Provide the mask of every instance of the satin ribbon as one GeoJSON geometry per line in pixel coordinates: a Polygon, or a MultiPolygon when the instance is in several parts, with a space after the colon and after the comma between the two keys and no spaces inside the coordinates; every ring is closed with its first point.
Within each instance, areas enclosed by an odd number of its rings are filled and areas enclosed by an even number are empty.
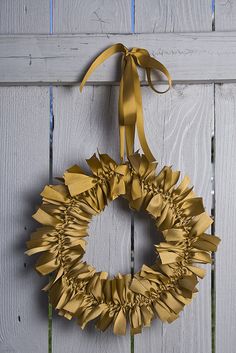
{"type": "Polygon", "coordinates": [[[140,83],[137,68],[137,66],[144,68],[146,72],[148,83],[152,90],[158,93],[164,93],[168,91],[173,83],[171,77],[165,66],[151,56],[146,49],[137,48],[133,48],[130,50],[121,43],[117,43],[102,52],[93,62],[84,76],[80,86],[80,91],[81,91],[92,72],[107,59],[115,53],[121,53],[123,54],[121,63],[122,73],[120,84],[119,99],[119,118],[120,140],[120,156],[122,161],[124,160],[125,148],[126,143],[126,152],[127,156],[133,155],[134,149],[135,127],[136,125],[140,144],[144,153],[150,162],[155,160],[155,159],[149,148],[146,138],[144,130],[142,99],[140,83]],[[168,78],[169,87],[164,91],[159,91],[155,89],[151,79],[151,72],[152,68],[161,72],[168,78]]]}

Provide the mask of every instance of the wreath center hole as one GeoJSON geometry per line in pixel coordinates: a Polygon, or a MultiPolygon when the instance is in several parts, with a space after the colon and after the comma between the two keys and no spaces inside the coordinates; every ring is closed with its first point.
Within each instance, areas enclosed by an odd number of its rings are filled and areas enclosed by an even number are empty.
{"type": "Polygon", "coordinates": [[[152,265],[155,261],[157,256],[154,245],[159,244],[163,239],[162,233],[157,231],[153,219],[145,212],[132,212],[129,208],[127,200],[120,197],[108,203],[103,212],[93,218],[89,226],[89,236],[86,238],[87,242],[86,251],[83,260],[95,267],[97,271],[104,271],[108,272],[110,277],[116,275],[118,272],[122,274],[131,273],[131,218],[133,213],[134,217],[134,271],[138,272],[143,264],[152,265]]]}

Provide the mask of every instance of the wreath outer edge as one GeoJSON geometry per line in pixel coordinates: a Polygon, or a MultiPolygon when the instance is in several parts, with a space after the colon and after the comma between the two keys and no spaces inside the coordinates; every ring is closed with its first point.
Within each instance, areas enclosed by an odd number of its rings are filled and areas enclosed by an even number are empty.
{"type": "Polygon", "coordinates": [[[64,174],[63,185],[46,185],[41,195],[43,200],[42,204],[33,216],[43,226],[35,231],[27,243],[27,255],[41,253],[35,267],[40,274],[45,276],[54,273],[53,277],[43,290],[48,291],[50,302],[59,314],[69,319],[76,317],[80,326],[84,328],[88,322],[96,319],[96,327],[104,332],[113,323],[113,332],[118,335],[125,335],[128,321],[132,334],[140,333],[143,327],[151,325],[152,320],[158,316],[160,320],[169,323],[177,319],[186,304],[190,303],[197,291],[198,278],[204,278],[205,270],[195,265],[211,263],[211,253],[216,251],[220,241],[219,237],[205,233],[213,221],[204,208],[202,198],[196,196],[189,184],[191,180],[187,176],[177,185],[181,173],[165,166],[158,174],[154,173],[158,163],[149,162],[145,156],[135,152],[127,162],[118,164],[106,154],[93,155],[87,162],[93,174],[88,176],[79,166],[70,167],[64,174]],[[156,227],[163,233],[165,241],[155,246],[158,260],[151,266],[143,265],[140,271],[133,276],[119,273],[113,278],[109,278],[107,272],[97,272],[94,267],[82,261],[85,250],[89,224],[92,217],[103,211],[108,202],[120,196],[125,197],[129,203],[129,207],[137,211],[144,210],[154,219],[156,227]]]}

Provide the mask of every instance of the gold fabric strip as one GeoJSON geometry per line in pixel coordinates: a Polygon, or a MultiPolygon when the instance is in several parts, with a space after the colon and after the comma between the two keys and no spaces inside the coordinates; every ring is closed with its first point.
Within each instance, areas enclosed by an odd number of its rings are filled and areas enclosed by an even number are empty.
{"type": "Polygon", "coordinates": [[[79,166],[74,166],[64,173],[64,184],[46,186],[42,192],[43,202],[34,217],[43,226],[34,232],[27,243],[28,255],[41,253],[36,265],[36,270],[43,275],[54,273],[50,284],[43,288],[49,292],[50,303],[64,316],[68,319],[75,317],[83,329],[90,320],[96,320],[96,327],[103,331],[112,325],[115,335],[125,335],[128,320],[133,334],[140,333],[143,326],[149,326],[157,315],[162,321],[173,322],[186,305],[190,303],[197,291],[198,278],[203,278],[206,272],[196,264],[211,263],[211,252],[216,251],[220,240],[217,236],[205,234],[212,221],[211,217],[206,213],[201,199],[188,186],[190,178],[186,177],[178,184],[180,173],[166,166],[156,175],[156,163],[149,162],[145,156],[137,154],[130,156],[128,162],[118,164],[106,154],[94,155],[87,161],[92,173],[87,176],[79,166]],[[104,210],[107,204],[118,197],[123,197],[128,200],[129,207],[136,211],[145,210],[152,218],[157,229],[163,232],[164,241],[154,245],[157,255],[155,263],[151,266],[143,265],[133,278],[128,274],[118,274],[110,279],[107,272],[97,272],[95,268],[83,261],[89,224],[92,218],[104,210]]]}
{"type": "Polygon", "coordinates": [[[106,60],[116,53],[122,53],[121,71],[122,71],[120,84],[119,99],[119,118],[120,140],[120,157],[122,161],[124,160],[125,146],[126,144],[126,153],[128,157],[134,153],[134,147],[135,127],[137,127],[139,141],[144,153],[149,161],[156,161],[149,147],[145,136],[143,114],[141,90],[137,66],[142,67],[146,71],[148,83],[152,90],[158,93],[164,93],[168,91],[172,84],[172,80],[170,74],[165,66],[151,56],[146,49],[136,48],[135,47],[130,50],[120,43],[117,43],[102,52],[93,62],[87,71],[80,85],[81,92],[86,82],[94,70],[106,60]],[[166,76],[169,84],[167,90],[161,92],[155,89],[151,79],[151,70],[158,70],[166,76]]]}

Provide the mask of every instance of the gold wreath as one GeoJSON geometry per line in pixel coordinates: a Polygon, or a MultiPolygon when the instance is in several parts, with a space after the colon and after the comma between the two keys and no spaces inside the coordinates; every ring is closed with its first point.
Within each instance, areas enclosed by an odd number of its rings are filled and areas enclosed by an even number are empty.
{"type": "Polygon", "coordinates": [[[199,278],[204,278],[205,270],[195,266],[195,263],[211,263],[211,251],[216,251],[220,238],[204,233],[213,221],[205,211],[201,198],[195,196],[194,192],[188,186],[190,181],[187,176],[176,186],[181,173],[165,166],[157,175],[155,171],[157,163],[149,162],[145,156],[135,153],[129,157],[129,162],[118,164],[106,154],[93,155],[87,162],[92,172],[92,176],[87,175],[77,166],[72,167],[64,173],[64,185],[47,185],[42,192],[43,203],[33,217],[44,226],[33,233],[27,244],[27,255],[43,252],[36,263],[36,270],[44,276],[55,271],[55,275],[44,289],[49,292],[49,300],[59,313],[69,319],[75,316],[83,329],[89,321],[96,319],[96,327],[104,332],[112,322],[114,334],[122,335],[126,334],[126,322],[128,317],[132,334],[140,333],[143,326],[149,326],[156,315],[163,321],[171,322],[177,318],[179,313],[191,300],[197,291],[196,286],[199,278]],[[85,250],[86,242],[84,238],[88,235],[88,227],[92,217],[103,211],[108,202],[120,196],[127,198],[130,208],[136,210],[145,210],[153,217],[156,226],[163,234],[165,241],[156,246],[157,256],[155,263],[150,267],[143,265],[140,271],[133,276],[119,273],[111,280],[106,272],[96,272],[96,269],[82,260],[85,250]]]}

